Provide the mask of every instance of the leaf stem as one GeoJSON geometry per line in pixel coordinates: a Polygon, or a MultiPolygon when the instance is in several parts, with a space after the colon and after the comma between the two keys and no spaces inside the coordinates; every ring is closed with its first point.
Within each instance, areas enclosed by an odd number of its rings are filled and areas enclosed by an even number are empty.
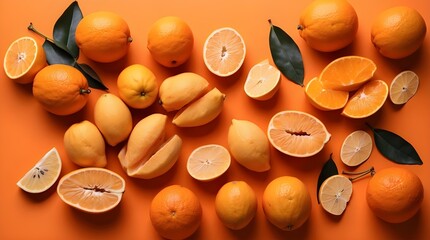
{"type": "Polygon", "coordinates": [[[374,129],[370,124],[366,122],[365,124],[373,131],[374,129]]]}
{"type": "Polygon", "coordinates": [[[37,30],[32,23],[31,21],[30,24],[27,28],[28,28],[28,30],[32,31],[38,35],[51,42],[54,43],[54,40],[48,37],[42,33],[37,30]]]}
{"type": "Polygon", "coordinates": [[[358,175],[355,177],[349,177],[349,180],[352,181],[356,180],[363,177],[368,174],[370,173],[372,177],[376,172],[373,166],[369,169],[361,172],[356,172],[342,171],[342,174],[349,175],[358,175]]]}

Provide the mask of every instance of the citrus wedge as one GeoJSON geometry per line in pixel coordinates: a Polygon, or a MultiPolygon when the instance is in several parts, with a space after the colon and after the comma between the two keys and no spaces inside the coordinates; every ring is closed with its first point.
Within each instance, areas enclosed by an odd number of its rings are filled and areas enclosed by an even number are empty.
{"type": "Polygon", "coordinates": [[[374,62],[368,58],[357,56],[347,56],[338,58],[333,61],[326,66],[322,71],[319,78],[325,88],[344,91],[352,91],[356,90],[363,84],[372,78],[377,68],[374,62]]]}
{"type": "Polygon", "coordinates": [[[267,133],[269,140],[273,147],[285,154],[296,157],[307,157],[315,155],[322,150],[324,146],[329,140],[331,136],[322,122],[315,117],[307,113],[299,111],[283,111],[274,115],[269,122],[267,133]]]}
{"type": "Polygon", "coordinates": [[[229,168],[231,161],[231,157],[227,149],[221,145],[213,144],[209,144],[198,147],[194,150],[190,155],[187,162],[187,168],[188,172],[194,179],[202,181],[207,181],[212,180],[222,175],[229,168]]]}
{"type": "Polygon", "coordinates": [[[405,104],[408,101],[414,96],[417,91],[419,84],[419,78],[415,72],[411,71],[404,71],[400,73],[393,79],[393,80],[390,85],[390,89],[389,94],[390,99],[394,104],[399,105],[405,104]]]}
{"type": "Polygon", "coordinates": [[[280,86],[280,82],[281,74],[279,70],[275,67],[269,64],[268,58],[253,66],[250,70],[244,85],[244,90],[247,95],[251,98],[258,100],[264,101],[269,99],[273,97],[278,90],[280,86]]]}
{"type": "Polygon", "coordinates": [[[233,28],[226,27],[224,28],[217,29],[210,34],[207,38],[204,45],[203,52],[203,56],[204,62],[207,68],[214,74],[218,76],[225,77],[229,76],[237,72],[241,67],[245,59],[246,51],[245,43],[241,35],[233,28]]]}
{"type": "Polygon", "coordinates": [[[324,111],[337,110],[343,108],[346,104],[349,98],[349,92],[329,89],[324,88],[322,82],[316,77],[308,82],[305,89],[305,93],[308,99],[313,106],[319,109],[324,111]]]}
{"type": "Polygon", "coordinates": [[[62,166],[62,162],[60,157],[56,148],[54,147],[49,151],[37,162],[35,166],[24,175],[16,184],[23,190],[30,193],[40,193],[45,191],[51,187],[55,183],[59,177],[61,170],[62,166]]]}
{"type": "Polygon", "coordinates": [[[34,38],[30,37],[21,37],[13,42],[9,47],[6,52],[4,59],[4,70],[7,76],[11,79],[18,83],[25,84],[32,83],[35,76],[41,69],[47,65],[46,58],[44,51],[40,44],[38,44],[34,38]]]}
{"type": "Polygon", "coordinates": [[[377,112],[384,104],[388,96],[388,86],[384,81],[380,80],[372,80],[363,85],[360,89],[356,91],[352,97],[348,101],[341,114],[348,117],[353,118],[365,118],[370,116],[377,112]]]}
{"type": "Polygon", "coordinates": [[[333,175],[325,180],[322,184],[319,190],[319,197],[320,203],[324,210],[334,215],[340,215],[344,212],[351,197],[353,189],[352,188],[352,182],[347,177],[340,175],[333,175]]]}
{"type": "Polygon", "coordinates": [[[61,199],[67,204],[82,211],[92,213],[100,213],[108,211],[117,206],[120,202],[125,189],[125,181],[121,176],[114,172],[107,169],[89,167],[91,168],[83,168],[75,170],[69,173],[61,178],[57,187],[57,192],[61,199]]]}
{"type": "Polygon", "coordinates": [[[349,166],[357,166],[359,165],[368,159],[371,153],[373,145],[371,135],[366,132],[362,130],[357,130],[348,135],[345,139],[342,145],[340,153],[340,157],[343,163],[349,166]]]}

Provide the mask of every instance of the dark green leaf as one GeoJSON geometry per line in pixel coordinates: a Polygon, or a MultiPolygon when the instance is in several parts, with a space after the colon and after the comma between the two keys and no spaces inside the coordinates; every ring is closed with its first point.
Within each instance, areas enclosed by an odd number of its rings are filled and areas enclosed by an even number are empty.
{"type": "Polygon", "coordinates": [[[43,48],[45,52],[47,60],[47,61],[50,65],[53,64],[64,64],[72,66],[74,66],[75,62],[75,59],[71,56],[69,52],[66,51],[52,42],[48,40],[44,40],[46,41],[43,44],[43,48]]]}
{"type": "Polygon", "coordinates": [[[91,88],[94,88],[104,90],[108,90],[108,89],[102,82],[97,74],[90,66],[86,64],[82,64],[76,63],[75,66],[78,70],[82,72],[87,79],[88,83],[91,88]]]}
{"type": "Polygon", "coordinates": [[[382,129],[377,129],[372,127],[368,124],[372,131],[374,135],[375,144],[380,153],[385,157],[390,160],[396,163],[401,164],[418,165],[422,165],[423,163],[418,154],[412,145],[400,136],[392,132],[382,129]]]}
{"type": "Polygon", "coordinates": [[[304,67],[302,57],[300,50],[292,38],[284,31],[280,28],[272,24],[270,20],[269,21],[271,28],[269,38],[269,42],[271,54],[274,62],[277,67],[282,73],[286,77],[293,82],[303,87],[304,75],[304,67]]]}
{"type": "Polygon", "coordinates": [[[319,191],[322,184],[326,179],[334,175],[336,175],[338,174],[338,170],[336,165],[332,158],[332,154],[331,153],[329,158],[323,166],[323,168],[322,168],[318,178],[317,189],[317,199],[318,203],[320,202],[319,199],[319,191]]]}
{"type": "Polygon", "coordinates": [[[57,21],[54,26],[53,35],[54,41],[59,45],[67,49],[70,54],[76,59],[79,57],[79,49],[75,41],[75,34],[76,28],[79,22],[83,17],[82,13],[76,0],[69,5],[69,6],[60,17],[57,21]]]}

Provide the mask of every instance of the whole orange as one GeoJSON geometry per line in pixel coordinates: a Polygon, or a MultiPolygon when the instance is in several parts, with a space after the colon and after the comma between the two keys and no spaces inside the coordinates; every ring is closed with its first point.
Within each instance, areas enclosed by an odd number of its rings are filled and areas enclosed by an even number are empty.
{"type": "Polygon", "coordinates": [[[68,65],[58,64],[53,64],[45,67],[36,74],[33,84],[33,95],[42,105],[47,111],[57,115],[69,115],[77,112],[83,108],[86,105],[90,91],[87,80],[83,74],[75,68],[68,65]]]}
{"type": "Polygon", "coordinates": [[[300,35],[310,47],[316,50],[324,52],[330,52],[338,50],[352,43],[356,35],[358,28],[358,18],[355,10],[352,5],[345,0],[315,0],[308,5],[302,12],[300,18],[298,28],[300,35]]]}
{"type": "Polygon", "coordinates": [[[371,41],[377,49],[383,56],[393,59],[398,59],[406,57],[414,53],[423,43],[426,33],[426,25],[425,21],[419,12],[413,8],[402,6],[390,8],[380,13],[375,19],[371,28],[371,41]]]}
{"type": "Polygon", "coordinates": [[[125,56],[128,52],[129,46],[132,41],[128,24],[122,17],[115,13],[104,11],[98,11],[90,14],[86,16],[78,23],[75,34],[75,39],[78,46],[84,55],[91,60],[104,63],[113,62],[118,60],[125,56]]]}
{"type": "Polygon", "coordinates": [[[262,203],[264,212],[267,219],[274,225],[283,230],[289,231],[297,229],[305,223],[311,214],[311,199],[306,186],[302,181],[295,177],[289,176],[282,176],[271,181],[264,190],[262,203]]]}
{"type": "Polygon", "coordinates": [[[414,216],[419,210],[422,204],[424,196],[424,189],[420,178],[413,172],[404,168],[395,167],[391,167],[376,172],[376,173],[369,181],[367,186],[366,195],[367,202],[369,207],[373,212],[377,216],[383,220],[390,223],[400,223],[406,221],[414,216]]]}
{"type": "Polygon", "coordinates": [[[156,194],[151,203],[150,208],[150,219],[154,228],[162,237],[170,239],[184,239],[192,235],[200,226],[202,215],[202,208],[199,200],[193,192],[187,188],[179,185],[173,185],[166,187],[156,194]]]}
{"type": "Polygon", "coordinates": [[[194,39],[192,31],[188,24],[185,21],[178,17],[172,16],[167,16],[159,19],[150,27],[147,40],[147,47],[154,59],[160,64],[166,67],[176,67],[187,61],[191,55],[194,43],[194,39]]]}

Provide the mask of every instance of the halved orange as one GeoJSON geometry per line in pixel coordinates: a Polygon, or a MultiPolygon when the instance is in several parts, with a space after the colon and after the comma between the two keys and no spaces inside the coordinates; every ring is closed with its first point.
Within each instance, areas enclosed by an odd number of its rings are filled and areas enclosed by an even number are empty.
{"type": "Polygon", "coordinates": [[[386,83],[382,80],[372,80],[363,85],[360,89],[356,91],[352,97],[348,101],[341,114],[348,117],[353,118],[365,118],[370,116],[377,112],[384,104],[388,96],[388,87],[386,83]]]}
{"type": "Polygon", "coordinates": [[[362,130],[357,130],[348,135],[345,139],[341,147],[340,156],[342,162],[348,166],[358,166],[369,158],[372,151],[373,145],[371,135],[366,132],[362,130]]]}
{"type": "Polygon", "coordinates": [[[220,145],[216,144],[210,144],[197,147],[190,155],[187,162],[187,168],[188,172],[194,179],[202,181],[207,181],[212,180],[220,176],[227,171],[230,166],[231,160],[230,154],[226,148],[220,145]]]}
{"type": "Polygon", "coordinates": [[[61,178],[57,187],[57,192],[61,199],[67,204],[82,211],[92,213],[100,213],[108,211],[117,206],[120,202],[125,189],[125,181],[120,175],[110,170],[103,168],[90,167],[88,168],[83,168],[75,170],[69,173],[61,178]]]}
{"type": "Polygon", "coordinates": [[[313,106],[319,109],[324,111],[337,110],[343,108],[346,104],[349,98],[349,92],[345,91],[334,90],[325,88],[320,80],[316,77],[308,82],[305,89],[305,93],[308,99],[313,106]]]}
{"type": "Polygon", "coordinates": [[[208,69],[213,73],[218,76],[225,77],[229,76],[237,72],[241,67],[244,61],[246,53],[246,48],[245,43],[242,37],[235,29],[228,27],[218,29],[214,30],[207,38],[204,44],[203,52],[203,56],[204,62],[208,69]]]}
{"type": "Polygon", "coordinates": [[[329,140],[331,136],[322,122],[314,116],[304,112],[298,111],[283,111],[274,115],[269,122],[267,133],[269,140],[273,147],[285,154],[296,157],[307,157],[315,155],[322,150],[324,146],[329,140]]]}
{"type": "Polygon", "coordinates": [[[344,91],[352,91],[356,90],[366,82],[372,78],[377,68],[375,63],[371,59],[359,56],[344,56],[336,59],[328,64],[322,71],[319,78],[325,88],[344,91]]]}
{"type": "Polygon", "coordinates": [[[319,191],[319,198],[322,208],[333,215],[341,215],[345,210],[350,199],[352,194],[353,188],[351,180],[346,177],[342,175],[333,175],[325,180],[322,184],[319,191]]]}
{"type": "Polygon", "coordinates": [[[47,190],[56,182],[59,177],[61,170],[62,166],[62,162],[60,157],[56,148],[54,147],[43,156],[17,183],[18,186],[23,190],[30,193],[39,193],[43,192],[47,190]]]}
{"type": "Polygon", "coordinates": [[[12,42],[12,43],[7,50],[4,59],[4,64],[3,64],[6,75],[11,79],[18,83],[25,84],[32,83],[34,78],[38,71],[47,65],[45,53],[41,45],[37,43],[35,39],[31,37],[22,37],[12,42]]]}
{"type": "Polygon", "coordinates": [[[390,99],[394,104],[399,105],[405,104],[408,101],[414,96],[418,89],[419,83],[419,77],[415,72],[407,70],[400,73],[394,78],[390,85],[390,89],[389,94],[390,99]]]}
{"type": "Polygon", "coordinates": [[[268,58],[258,63],[251,68],[249,72],[246,80],[244,86],[244,90],[246,94],[250,97],[254,99],[263,101],[272,98],[278,90],[280,86],[281,80],[280,82],[281,75],[280,71],[275,67],[269,64],[268,58]]]}

